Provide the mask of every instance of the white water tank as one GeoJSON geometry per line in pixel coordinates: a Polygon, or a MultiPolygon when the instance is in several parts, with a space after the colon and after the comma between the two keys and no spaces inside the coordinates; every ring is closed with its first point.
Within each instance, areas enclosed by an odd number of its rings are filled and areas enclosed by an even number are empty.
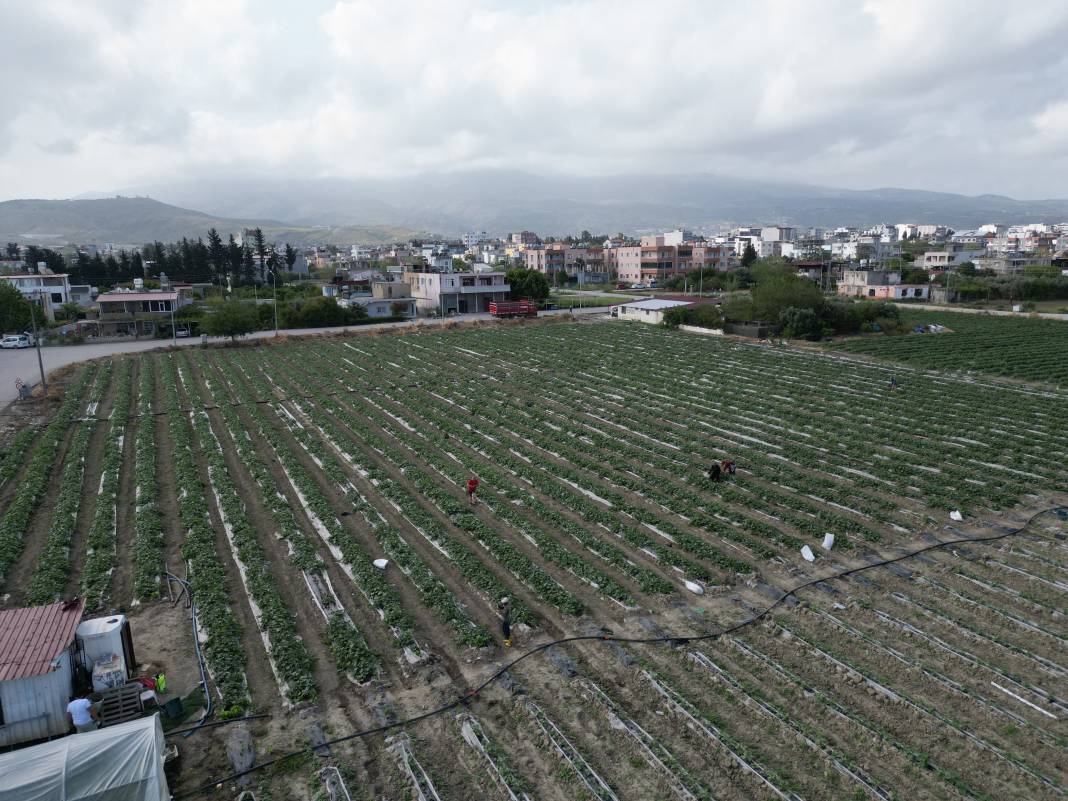
{"type": "Polygon", "coordinates": [[[86,620],[79,624],[76,631],[76,637],[81,645],[84,656],[84,665],[91,673],[98,663],[110,663],[117,657],[119,666],[124,674],[129,675],[129,671],[132,666],[127,664],[123,633],[127,624],[125,615],[115,615],[86,620]]]}

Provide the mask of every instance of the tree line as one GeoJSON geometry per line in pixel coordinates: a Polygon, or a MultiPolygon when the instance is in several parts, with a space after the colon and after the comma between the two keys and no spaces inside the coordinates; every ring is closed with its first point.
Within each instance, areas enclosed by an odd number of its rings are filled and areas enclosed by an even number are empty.
{"type": "MultiPolygon", "coordinates": [[[[151,278],[164,272],[173,281],[224,283],[228,277],[234,285],[267,282],[271,273],[291,271],[298,254],[287,242],[281,250],[266,241],[262,228],[251,229],[248,240],[239,244],[232,233],[226,243],[215,228],[210,228],[206,240],[200,237],[168,243],[157,241],[146,244],[138,250],[120,250],[116,253],[90,255],[80,250],[67,260],[57,251],[32,245],[24,247],[23,260],[32,267],[42,262],[54,273],[69,273],[71,283],[109,286],[129,282],[136,278],[151,278]]],[[[17,258],[19,251],[18,243],[8,242],[6,250],[9,258],[17,258]]]]}

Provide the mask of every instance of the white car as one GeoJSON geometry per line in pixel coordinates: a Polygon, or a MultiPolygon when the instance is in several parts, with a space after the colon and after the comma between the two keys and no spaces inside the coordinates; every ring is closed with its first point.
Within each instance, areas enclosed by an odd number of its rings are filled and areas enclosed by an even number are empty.
{"type": "Polygon", "coordinates": [[[10,335],[4,336],[0,343],[0,348],[7,349],[22,349],[31,347],[30,337],[24,334],[18,335],[10,335]]]}
{"type": "Polygon", "coordinates": [[[634,283],[631,288],[637,290],[641,290],[646,289],[646,288],[645,284],[641,283],[634,283]]]}

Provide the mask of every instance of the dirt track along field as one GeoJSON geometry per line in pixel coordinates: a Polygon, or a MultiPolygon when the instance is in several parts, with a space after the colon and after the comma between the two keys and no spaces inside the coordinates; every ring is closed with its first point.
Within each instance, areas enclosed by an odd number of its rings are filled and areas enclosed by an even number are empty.
{"type": "Polygon", "coordinates": [[[232,728],[248,726],[258,761],[422,713],[461,696],[529,647],[574,634],[649,637],[705,633],[748,619],[805,581],[828,578],[790,596],[760,621],[722,638],[651,645],[595,641],[555,647],[524,661],[459,708],[416,724],[281,762],[250,776],[251,786],[278,799],[311,797],[332,765],[353,798],[1051,799],[1064,797],[1068,771],[1068,512],[1068,393],[1049,387],[981,384],[947,374],[911,373],[902,391],[888,390],[892,366],[631,325],[601,322],[499,326],[152,353],[82,367],[71,376],[55,415],[13,434],[24,459],[0,458],[0,583],[7,606],[83,593],[93,609],[127,608],[143,653],[170,667],[183,695],[195,685],[189,620],[166,600],[163,569],[191,579],[213,691],[220,714],[269,713],[269,718],[206,730],[180,742],[196,760],[172,789],[180,794],[232,771],[224,746],[232,728]],[[950,540],[1015,531],[997,541],[954,545],[840,579],[832,575],[950,540]],[[513,648],[501,647],[500,598],[511,598],[513,648]],[[710,465],[730,456],[738,474],[717,483],[706,476],[710,465]],[[463,491],[471,475],[481,479],[474,506],[463,491]]]}

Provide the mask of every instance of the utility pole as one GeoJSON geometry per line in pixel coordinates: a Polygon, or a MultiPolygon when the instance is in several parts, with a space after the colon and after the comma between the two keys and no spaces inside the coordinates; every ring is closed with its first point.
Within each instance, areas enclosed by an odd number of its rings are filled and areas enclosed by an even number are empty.
{"type": "MultiPolygon", "coordinates": [[[[38,360],[43,394],[47,394],[47,384],[43,367],[43,362],[36,320],[36,304],[31,304],[31,317],[34,339],[38,360]]],[[[42,293],[38,290],[35,294],[40,298],[42,293]]],[[[41,300],[41,307],[43,311],[43,297],[41,300]]]]}
{"type": "Polygon", "coordinates": [[[277,290],[277,276],[276,267],[270,270],[272,277],[273,294],[274,316],[275,337],[279,336],[278,315],[277,290]]]}

